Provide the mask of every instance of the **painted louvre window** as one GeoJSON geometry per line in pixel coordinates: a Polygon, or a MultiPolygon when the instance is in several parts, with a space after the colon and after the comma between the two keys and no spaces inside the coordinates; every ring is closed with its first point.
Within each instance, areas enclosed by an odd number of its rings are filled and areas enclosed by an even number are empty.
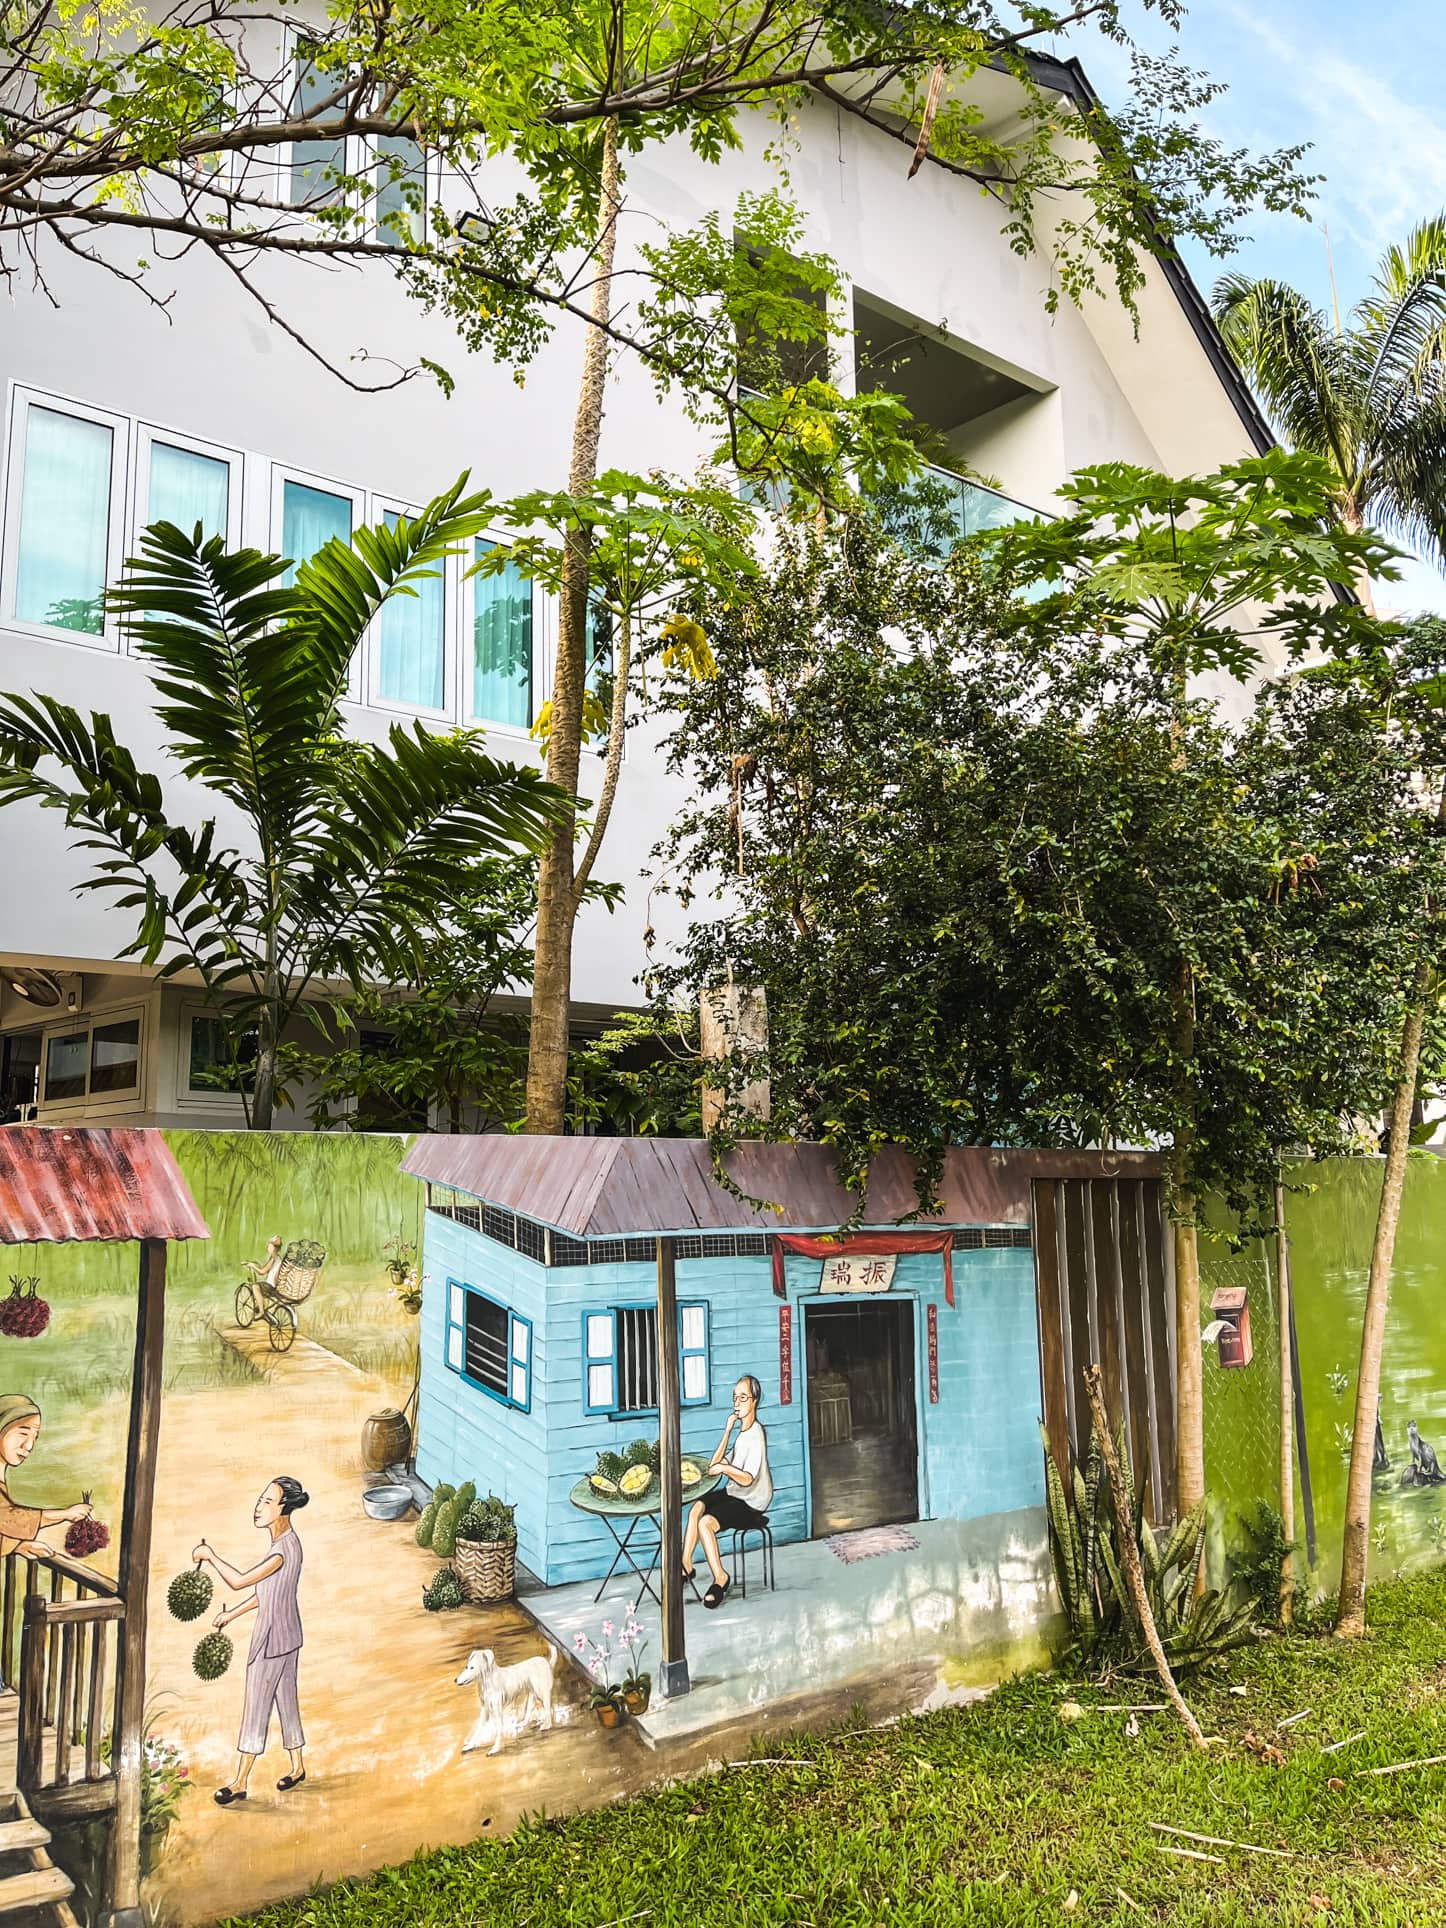
{"type": "MultiPolygon", "coordinates": [[[[623,1306],[590,1310],[583,1314],[584,1409],[590,1414],[631,1415],[658,1411],[658,1371],[657,1314],[655,1306],[623,1306]]],[[[706,1405],[711,1397],[709,1347],[709,1311],[705,1302],[679,1304],[680,1374],[682,1404],[686,1406],[706,1405]]]]}
{"type": "Polygon", "coordinates": [[[447,1366],[491,1397],[523,1413],[531,1410],[532,1322],[471,1287],[449,1279],[445,1342],[447,1366]]]}

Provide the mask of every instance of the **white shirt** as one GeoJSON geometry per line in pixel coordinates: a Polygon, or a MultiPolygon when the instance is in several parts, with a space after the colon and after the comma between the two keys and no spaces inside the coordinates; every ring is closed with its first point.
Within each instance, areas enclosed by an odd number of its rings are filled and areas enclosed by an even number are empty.
{"type": "Polygon", "coordinates": [[[750,1485],[744,1486],[730,1477],[725,1481],[725,1491],[762,1513],[766,1512],[773,1496],[773,1486],[768,1465],[766,1435],[764,1428],[755,1420],[753,1424],[738,1432],[727,1454],[727,1463],[752,1476],[750,1485]]]}

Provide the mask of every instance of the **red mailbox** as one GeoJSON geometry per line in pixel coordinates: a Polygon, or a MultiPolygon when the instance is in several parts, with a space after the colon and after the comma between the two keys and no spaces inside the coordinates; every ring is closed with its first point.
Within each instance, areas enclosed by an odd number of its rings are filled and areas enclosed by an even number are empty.
{"type": "Polygon", "coordinates": [[[1247,1291],[1242,1287],[1222,1287],[1213,1292],[1211,1310],[1214,1317],[1224,1322],[1225,1329],[1219,1334],[1218,1349],[1220,1365],[1224,1370],[1248,1367],[1253,1355],[1247,1291]]]}

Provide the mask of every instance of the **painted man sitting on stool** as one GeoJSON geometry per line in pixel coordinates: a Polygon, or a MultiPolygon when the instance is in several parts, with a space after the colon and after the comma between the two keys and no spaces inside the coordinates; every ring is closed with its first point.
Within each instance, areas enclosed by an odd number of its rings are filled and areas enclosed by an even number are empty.
{"type": "Polygon", "coordinates": [[[682,1554],[685,1578],[691,1580],[695,1555],[700,1539],[713,1580],[704,1597],[704,1605],[712,1610],[721,1605],[733,1583],[723,1563],[718,1546],[719,1531],[762,1528],[773,1494],[765,1430],[756,1420],[761,1394],[759,1379],[747,1374],[734,1387],[733,1410],[708,1470],[710,1474],[725,1476],[721,1485],[691,1505],[682,1554]]]}

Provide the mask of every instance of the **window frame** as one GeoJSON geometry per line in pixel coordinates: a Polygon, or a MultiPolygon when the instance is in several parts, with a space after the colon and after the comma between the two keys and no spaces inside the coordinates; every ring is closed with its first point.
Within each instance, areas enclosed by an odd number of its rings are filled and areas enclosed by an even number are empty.
{"type": "Polygon", "coordinates": [[[525,724],[505,723],[478,714],[472,708],[475,639],[476,545],[479,541],[491,547],[506,546],[518,532],[489,528],[474,536],[469,553],[464,551],[463,566],[458,569],[458,595],[456,605],[456,716],[463,727],[484,730],[489,736],[495,732],[522,744],[536,746],[531,734],[540,706],[539,692],[544,682],[550,686],[552,671],[550,639],[545,632],[547,617],[554,599],[544,592],[536,580],[527,577],[531,595],[531,636],[528,695],[528,718],[525,724]]]}
{"type": "Polygon", "coordinates": [[[38,1110],[42,1123],[47,1115],[81,1110],[88,1115],[96,1111],[142,1109],[149,1062],[150,1030],[148,1005],[145,1001],[88,1011],[84,1010],[51,1020],[41,1028],[38,1110]],[[93,1093],[91,1087],[95,1029],[135,1021],[138,1027],[135,1084],[124,1089],[93,1093]],[[45,1091],[50,1040],[79,1032],[82,1028],[86,1031],[87,1045],[84,1093],[74,1097],[46,1099],[45,1091]]]}
{"type": "MultiPolygon", "coordinates": [[[[656,1303],[646,1299],[583,1307],[581,1315],[581,1354],[583,1410],[588,1417],[605,1417],[616,1423],[658,1416],[659,1407],[619,1407],[619,1348],[617,1314],[624,1311],[652,1311],[656,1314],[656,1303]],[[589,1319],[608,1319],[612,1346],[607,1354],[590,1351],[589,1319]],[[591,1369],[607,1365],[611,1374],[610,1403],[593,1402],[590,1385],[591,1369]]],[[[712,1404],[711,1302],[703,1298],[677,1301],[679,1333],[679,1377],[680,1405],[685,1408],[701,1408],[712,1404]],[[704,1393],[700,1396],[686,1397],[683,1391],[684,1358],[701,1356],[704,1363],[704,1393]],[[699,1347],[682,1347],[684,1313],[701,1310],[704,1320],[704,1344],[699,1347]]]]}
{"type": "Polygon", "coordinates": [[[107,516],[104,587],[116,582],[124,559],[125,533],[128,523],[132,419],[53,392],[35,388],[12,379],[9,385],[4,500],[3,552],[0,556],[3,593],[0,597],[0,621],[18,633],[120,654],[122,647],[121,628],[109,611],[104,615],[102,631],[94,634],[19,616],[17,605],[26,442],[30,412],[35,408],[107,428],[111,434],[110,492],[107,516]]]}
{"type": "Polygon", "coordinates": [[[244,1120],[247,1096],[243,1092],[193,1087],[190,1083],[190,1069],[193,1025],[197,1020],[218,1019],[219,1015],[208,1003],[186,1000],[181,1003],[179,1011],[175,1100],[178,1108],[224,1107],[235,1112],[244,1120]]]}
{"type": "Polygon", "coordinates": [[[534,1323],[488,1291],[448,1275],[443,1308],[443,1365],[470,1387],[501,1406],[526,1414],[530,1413],[534,1356],[534,1323]],[[507,1389],[504,1393],[483,1383],[466,1371],[466,1335],[467,1299],[470,1294],[503,1314],[507,1322],[507,1389]],[[524,1372],[524,1396],[514,1395],[515,1373],[524,1372]],[[453,1334],[458,1338],[457,1362],[453,1360],[453,1334]]]}
{"type": "MultiPolygon", "coordinates": [[[[453,555],[443,563],[441,590],[443,669],[443,702],[440,708],[408,705],[380,695],[381,647],[381,613],[370,624],[363,642],[364,662],[362,668],[360,701],[370,709],[393,715],[415,717],[453,724],[459,711],[460,655],[456,625],[456,578],[461,572],[462,558],[453,555]]],[[[405,499],[373,491],[370,496],[369,525],[380,525],[388,513],[414,520],[422,511],[405,499]]]]}
{"type": "Polygon", "coordinates": [[[132,551],[137,546],[140,535],[149,524],[149,493],[152,448],[155,442],[226,464],[228,472],[226,546],[230,551],[242,546],[244,521],[245,460],[243,452],[165,427],[139,417],[135,419],[134,481],[128,526],[132,551]]]}
{"type": "MultiPolygon", "coordinates": [[[[366,177],[372,186],[368,220],[361,231],[362,237],[401,249],[405,246],[392,230],[383,230],[376,216],[376,200],[380,189],[381,155],[375,139],[371,135],[351,134],[342,136],[342,170],[348,177],[366,177]]],[[[302,219],[313,219],[320,210],[291,201],[292,161],[290,148],[282,148],[277,151],[273,186],[275,198],[302,219]]],[[[441,172],[435,155],[418,143],[424,178],[419,245],[427,240],[430,204],[433,194],[441,189],[441,172]]],[[[294,91],[296,64],[309,37],[303,22],[289,23],[283,30],[283,65],[292,77],[291,85],[294,91]]],[[[285,112],[292,112],[295,91],[288,93],[285,112]]]]}
{"type": "MultiPolygon", "coordinates": [[[[358,527],[367,524],[368,490],[281,461],[271,460],[268,503],[267,544],[271,554],[285,556],[284,531],[285,490],[288,482],[334,496],[348,498],[352,504],[351,530],[353,538],[358,527]]],[[[344,700],[360,707],[367,707],[369,640],[373,625],[369,625],[359,642],[348,669],[347,685],[344,700]]]]}

